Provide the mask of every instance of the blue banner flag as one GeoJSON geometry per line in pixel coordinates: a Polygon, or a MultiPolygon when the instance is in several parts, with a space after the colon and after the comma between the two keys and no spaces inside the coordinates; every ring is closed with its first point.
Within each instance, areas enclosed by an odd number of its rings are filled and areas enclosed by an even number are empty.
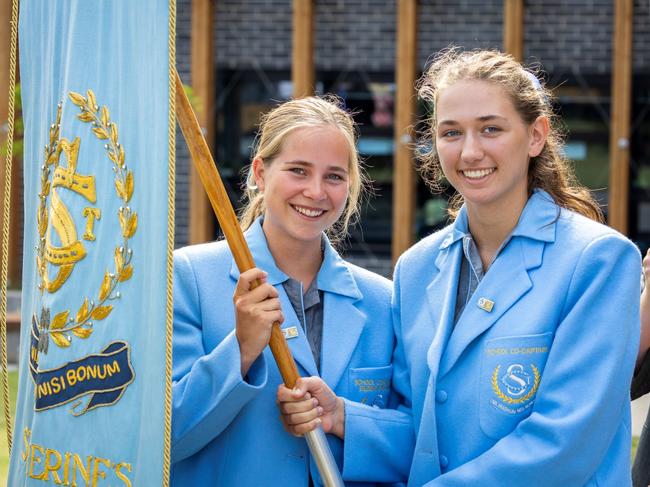
{"type": "Polygon", "coordinates": [[[175,0],[123,0],[103,1],[65,0],[23,0],[20,4],[19,37],[24,130],[24,248],[18,400],[8,483],[12,486],[70,485],[87,486],[167,485],[168,473],[171,390],[171,250],[173,246],[173,179],[174,153],[173,56],[175,0]]]}

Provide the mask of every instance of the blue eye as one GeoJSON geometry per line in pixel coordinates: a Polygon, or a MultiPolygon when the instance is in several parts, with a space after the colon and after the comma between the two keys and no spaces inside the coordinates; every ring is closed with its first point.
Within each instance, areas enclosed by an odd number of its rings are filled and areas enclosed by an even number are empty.
{"type": "Polygon", "coordinates": [[[501,128],[496,126],[488,126],[484,128],[483,128],[482,132],[488,134],[492,134],[496,133],[501,132],[501,128]]]}
{"type": "Polygon", "coordinates": [[[456,137],[462,134],[461,133],[459,130],[447,130],[442,133],[442,137],[445,138],[456,137]]]}
{"type": "Polygon", "coordinates": [[[329,179],[335,181],[344,181],[344,179],[341,175],[334,173],[327,175],[327,179],[329,179]]]}
{"type": "Polygon", "coordinates": [[[291,172],[297,175],[305,175],[306,173],[306,171],[301,167],[293,167],[288,169],[291,172]]]}

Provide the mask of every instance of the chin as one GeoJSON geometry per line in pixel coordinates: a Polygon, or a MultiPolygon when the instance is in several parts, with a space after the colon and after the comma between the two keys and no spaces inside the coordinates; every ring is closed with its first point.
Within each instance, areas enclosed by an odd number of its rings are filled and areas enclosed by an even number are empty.
{"type": "Polygon", "coordinates": [[[300,228],[291,233],[291,235],[295,240],[303,242],[310,242],[316,240],[320,241],[321,236],[324,229],[309,229],[308,231],[304,228],[300,228]]]}
{"type": "Polygon", "coordinates": [[[492,204],[498,200],[493,194],[480,193],[475,191],[470,191],[463,194],[464,201],[471,205],[479,206],[483,206],[492,204]]]}

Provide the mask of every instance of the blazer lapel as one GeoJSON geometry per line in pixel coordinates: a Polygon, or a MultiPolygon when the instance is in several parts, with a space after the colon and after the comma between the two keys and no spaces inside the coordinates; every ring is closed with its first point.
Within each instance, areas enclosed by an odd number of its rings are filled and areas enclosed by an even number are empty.
{"type": "Polygon", "coordinates": [[[282,330],[288,330],[293,334],[297,331],[297,335],[287,339],[287,342],[296,363],[300,365],[309,376],[318,376],[318,369],[314,359],[313,354],[304,330],[283,287],[279,285],[278,289],[280,296],[281,306],[285,319],[281,326],[282,330]]]}
{"type": "Polygon", "coordinates": [[[432,282],[427,286],[426,293],[430,315],[434,333],[427,355],[427,362],[433,378],[437,375],[441,354],[454,326],[454,316],[456,303],[457,287],[461,261],[462,245],[448,236],[442,245],[435,262],[438,272],[432,282]]]}
{"type": "Polygon", "coordinates": [[[519,238],[514,238],[498,257],[480,283],[461,315],[448,342],[438,375],[442,376],[450,371],[463,352],[473,341],[496,323],[511,306],[519,300],[532,286],[528,273],[531,268],[540,265],[545,242],[539,241],[526,242],[519,238]],[[493,307],[490,312],[478,303],[482,298],[493,302],[493,307]]]}
{"type": "Polygon", "coordinates": [[[331,293],[325,293],[321,358],[321,377],[332,389],[336,388],[344,372],[347,368],[353,353],[360,339],[368,317],[354,305],[355,299],[343,295],[331,293]]]}
{"type": "Polygon", "coordinates": [[[368,317],[362,311],[358,309],[355,303],[363,298],[350,269],[333,248],[325,236],[323,240],[324,250],[324,258],[317,277],[318,288],[324,292],[323,315],[323,330],[321,356],[321,376],[331,388],[335,389],[348,365],[354,351],[360,339],[368,317]]]}

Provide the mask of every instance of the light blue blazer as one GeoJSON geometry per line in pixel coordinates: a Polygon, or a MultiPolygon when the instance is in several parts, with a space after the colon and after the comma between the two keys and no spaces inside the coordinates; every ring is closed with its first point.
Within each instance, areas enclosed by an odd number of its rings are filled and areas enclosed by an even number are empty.
{"type": "Polygon", "coordinates": [[[455,223],[420,242],[403,255],[395,270],[394,323],[399,342],[394,363],[396,387],[407,395],[409,388],[417,439],[409,486],[616,486],[630,486],[630,383],[639,341],[639,296],[640,254],[633,244],[615,231],[572,212],[560,209],[544,191],[536,191],[530,198],[508,244],[492,264],[454,326],[454,313],[462,251],[462,235],[467,232],[467,215],[463,207],[455,223]]]}
{"type": "MultiPolygon", "coordinates": [[[[235,336],[235,320],[232,297],[239,273],[226,243],[222,241],[180,249],[174,256],[173,408],[172,413],[172,486],[212,485],[219,486],[307,486],[310,470],[316,485],[322,485],[304,439],[289,435],[282,427],[276,405],[276,390],[282,380],[268,347],[253,365],[245,379],[241,378],[239,346],[235,336]]],[[[327,241],[323,262],[317,277],[318,288],[324,291],[324,307],[321,376],[337,394],[346,397],[346,442],[329,436],[330,445],[347,481],[365,480],[367,484],[350,482],[350,485],[372,485],[376,482],[406,481],[415,440],[410,414],[394,409],[401,399],[391,387],[392,368],[391,359],[395,342],[391,321],[390,302],[391,286],[388,280],[343,261],[327,241]],[[394,443],[404,445],[404,455],[392,455],[394,443]]],[[[257,266],[268,272],[268,280],[279,292],[285,321],[281,327],[297,329],[298,337],[287,339],[301,375],[319,375],[311,349],[281,283],[288,277],[274,264],[259,219],[245,234],[257,266]]]]}

